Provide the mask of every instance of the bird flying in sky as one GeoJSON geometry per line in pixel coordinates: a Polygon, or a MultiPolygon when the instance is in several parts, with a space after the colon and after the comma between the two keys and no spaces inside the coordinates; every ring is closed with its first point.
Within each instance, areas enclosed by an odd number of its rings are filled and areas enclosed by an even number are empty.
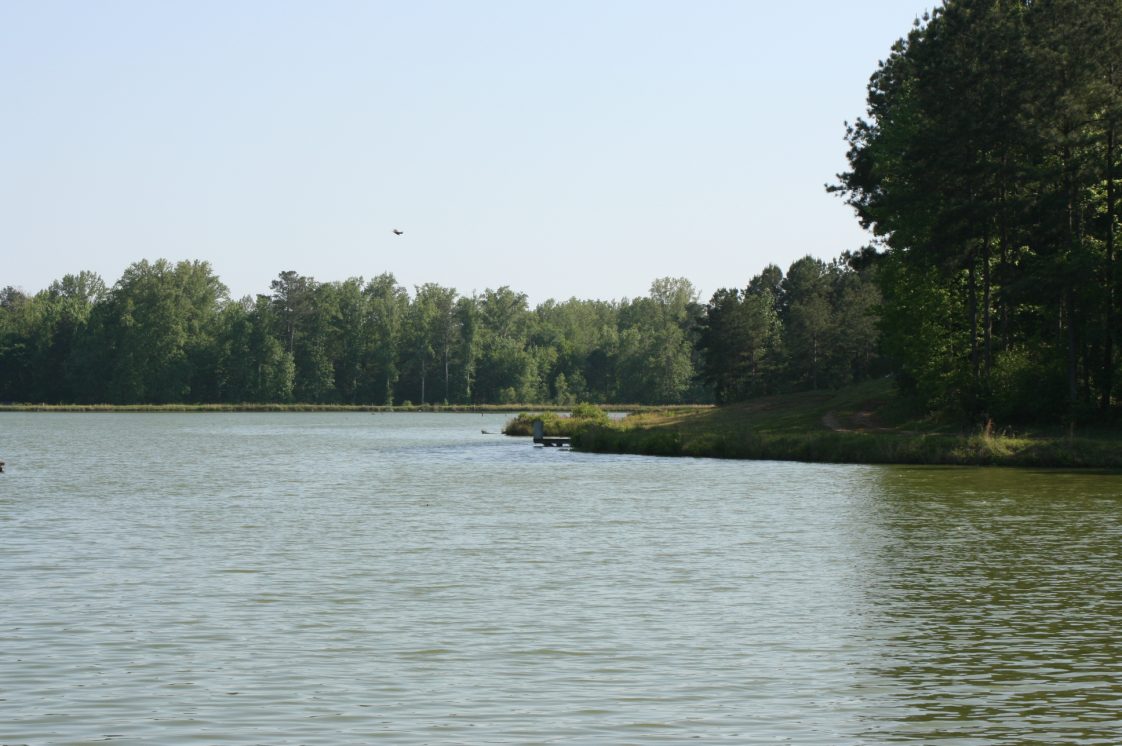
{"type": "Polygon", "coordinates": [[[399,235],[403,235],[403,231],[400,230],[395,228],[392,232],[396,235],[401,236],[399,235]]]}

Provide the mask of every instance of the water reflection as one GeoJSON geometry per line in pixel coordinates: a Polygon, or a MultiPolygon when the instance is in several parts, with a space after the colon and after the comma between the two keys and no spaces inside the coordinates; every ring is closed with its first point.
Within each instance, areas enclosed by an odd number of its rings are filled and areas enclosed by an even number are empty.
{"type": "Polygon", "coordinates": [[[982,743],[1117,743],[1122,737],[1122,515],[1122,477],[1055,472],[909,468],[878,471],[875,488],[855,503],[855,518],[868,523],[860,538],[861,608],[870,675],[883,686],[885,710],[868,719],[868,732],[884,740],[951,738],[982,743]]]}

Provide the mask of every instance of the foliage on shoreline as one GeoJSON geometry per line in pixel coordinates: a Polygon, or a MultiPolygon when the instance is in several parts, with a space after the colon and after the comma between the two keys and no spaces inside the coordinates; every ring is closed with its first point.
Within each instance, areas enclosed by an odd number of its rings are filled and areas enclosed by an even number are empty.
{"type": "MultiPolygon", "coordinates": [[[[505,424],[503,434],[513,436],[533,436],[533,424],[535,420],[541,420],[543,424],[543,434],[547,436],[568,436],[581,429],[590,426],[607,425],[610,421],[606,410],[592,404],[580,403],[568,410],[560,411],[555,410],[547,411],[542,409],[532,412],[522,412],[505,424]]],[[[644,410],[651,411],[651,407],[644,410]]]]}
{"type": "Polygon", "coordinates": [[[1056,432],[1016,433],[986,427],[973,432],[957,432],[936,421],[909,418],[885,380],[830,393],[818,392],[770,397],[702,412],[672,412],[639,414],[618,422],[583,425],[572,430],[573,449],[596,452],[650,455],[842,463],[1011,466],[1083,468],[1122,468],[1122,433],[1102,431],[1074,436],[1056,432]]]}
{"type": "Polygon", "coordinates": [[[237,404],[138,404],[130,405],[108,404],[43,404],[22,403],[0,405],[0,412],[42,412],[137,413],[208,412],[429,412],[467,413],[476,412],[510,412],[516,407],[500,405],[414,405],[390,406],[299,403],[275,404],[257,404],[253,403],[237,404]]]}
{"type": "Polygon", "coordinates": [[[882,297],[879,307],[880,352],[891,360],[900,389],[926,408],[957,414],[961,419],[1079,423],[1118,416],[1122,375],[1122,293],[1119,248],[1122,208],[1122,0],[1050,0],[1043,2],[948,0],[922,17],[875,70],[869,82],[866,115],[847,127],[849,168],[830,189],[843,196],[885,250],[874,259],[882,297]]]}
{"type": "MultiPolygon", "coordinates": [[[[530,405],[522,404],[509,405],[501,404],[458,405],[431,404],[417,405],[406,404],[395,406],[299,403],[277,404],[261,404],[251,403],[229,404],[214,403],[200,404],[144,404],[128,405],[106,404],[72,404],[10,403],[0,405],[0,412],[112,412],[116,413],[167,412],[397,412],[411,413],[422,412],[449,413],[506,413],[530,409],[545,413],[567,412],[572,408],[559,405],[545,404],[530,405]]],[[[654,411],[662,408],[652,405],[616,405],[604,407],[604,412],[633,412],[654,411]]],[[[704,408],[700,406],[692,409],[697,410],[704,408]]]]}
{"type": "Polygon", "coordinates": [[[160,261],[131,264],[111,288],[95,272],[70,273],[34,295],[13,287],[0,287],[0,401],[131,405],[296,404],[410,407],[410,403],[466,406],[489,404],[516,411],[527,402],[543,402],[565,408],[579,401],[668,403],[709,401],[712,395],[695,378],[694,327],[701,310],[694,287],[684,278],[655,279],[648,296],[618,301],[583,300],[547,301],[531,309],[527,296],[506,286],[464,296],[454,289],[427,282],[410,292],[387,272],[369,280],[356,276],[341,282],[321,282],[293,271],[280,272],[269,294],[233,300],[207,261],[160,261]]]}
{"type": "Polygon", "coordinates": [[[872,434],[845,432],[816,432],[800,434],[747,433],[740,439],[714,434],[705,437],[661,428],[627,429],[609,427],[583,429],[573,434],[574,449],[605,453],[628,453],[646,455],[702,457],[763,460],[780,460],[831,463],[1003,466],[1122,469],[1122,442],[1083,438],[1018,439],[997,435],[872,434]]]}

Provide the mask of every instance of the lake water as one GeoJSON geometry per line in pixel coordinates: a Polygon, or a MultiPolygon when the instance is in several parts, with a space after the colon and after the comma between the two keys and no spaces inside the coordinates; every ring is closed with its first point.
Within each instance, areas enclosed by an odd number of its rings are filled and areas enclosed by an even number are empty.
{"type": "Polygon", "coordinates": [[[480,433],[501,429],[503,415],[401,414],[8,414],[0,414],[0,564],[0,744],[70,744],[109,741],[140,744],[535,743],[796,743],[1114,744],[1122,741],[1122,476],[1063,472],[818,465],[586,455],[480,433]]]}

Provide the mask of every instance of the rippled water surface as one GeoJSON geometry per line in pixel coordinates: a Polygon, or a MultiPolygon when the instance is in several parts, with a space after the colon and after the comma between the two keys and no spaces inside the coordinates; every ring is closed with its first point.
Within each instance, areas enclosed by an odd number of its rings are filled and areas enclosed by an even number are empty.
{"type": "Polygon", "coordinates": [[[500,415],[285,414],[1,414],[0,424],[0,575],[0,744],[84,743],[593,743],[702,742],[827,744],[884,743],[1122,743],[1122,476],[1107,474],[818,465],[598,456],[531,447],[527,441],[481,434],[502,427],[500,415]]]}

